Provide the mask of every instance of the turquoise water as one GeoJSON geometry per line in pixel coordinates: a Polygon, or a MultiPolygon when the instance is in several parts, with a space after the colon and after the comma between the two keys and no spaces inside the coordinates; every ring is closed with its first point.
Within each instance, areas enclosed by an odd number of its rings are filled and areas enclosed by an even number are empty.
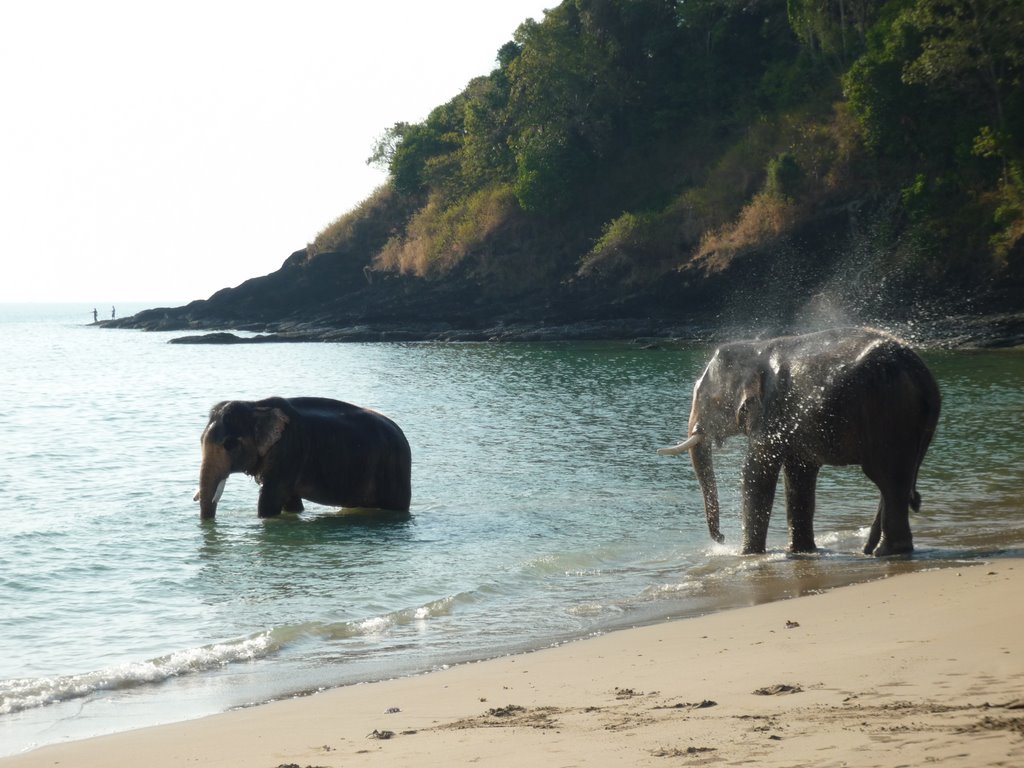
{"type": "Polygon", "coordinates": [[[731,442],[717,455],[726,544],[714,545],[706,533],[699,492],[687,461],[654,455],[684,433],[692,385],[710,351],[701,345],[648,348],[623,343],[190,346],[165,343],[173,335],[90,328],[91,307],[0,307],[0,432],[4,437],[0,481],[5,507],[0,549],[0,755],[47,743],[191,717],[326,687],[421,672],[450,664],[559,643],[612,629],[772,600],[911,570],[1024,553],[1024,518],[1019,497],[1024,464],[1024,353],[925,352],[945,394],[943,418],[918,484],[925,504],[912,521],[918,551],[913,558],[878,561],[859,554],[877,503],[875,488],[855,469],[824,469],[819,484],[818,555],[787,557],[784,514],[775,510],[767,556],[738,557],[737,474],[742,444],[731,442]],[[409,519],[369,517],[308,505],[305,513],[262,522],[255,515],[257,488],[245,475],[230,478],[213,524],[202,523],[192,498],[198,478],[200,436],[210,405],[226,398],[261,398],[273,394],[330,396],[379,409],[402,425],[413,448],[413,509],[409,519]]]}

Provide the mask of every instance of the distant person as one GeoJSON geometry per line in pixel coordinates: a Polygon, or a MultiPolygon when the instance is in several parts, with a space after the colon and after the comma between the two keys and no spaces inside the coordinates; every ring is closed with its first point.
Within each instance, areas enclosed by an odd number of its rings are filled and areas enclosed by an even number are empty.
{"type": "Polygon", "coordinates": [[[94,319],[94,323],[98,323],[98,313],[96,308],[94,308],[93,311],[94,319]]]}
{"type": "Polygon", "coordinates": [[[111,319],[114,319],[116,315],[116,312],[115,307],[112,306],[111,313],[111,319]]]}

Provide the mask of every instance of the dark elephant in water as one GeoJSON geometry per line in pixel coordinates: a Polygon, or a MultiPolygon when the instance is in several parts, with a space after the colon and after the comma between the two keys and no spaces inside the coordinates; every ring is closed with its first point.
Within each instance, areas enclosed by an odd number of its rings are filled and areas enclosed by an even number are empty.
{"type": "Polygon", "coordinates": [[[318,397],[281,398],[274,397],[258,401],[224,401],[212,407],[202,438],[202,460],[199,489],[196,494],[202,518],[213,518],[228,475],[241,471],[254,477],[261,485],[257,509],[260,517],[275,517],[283,511],[302,511],[302,499],[326,505],[408,511],[411,497],[411,452],[407,439],[398,425],[380,413],[344,402],[318,397]]]}
{"type": "Polygon", "coordinates": [[[746,435],[750,444],[742,469],[742,553],[764,553],[768,526],[780,470],[784,477],[791,552],[815,551],[813,521],[817,475],[822,465],[859,465],[880,490],[882,497],[863,552],[880,556],[912,552],[913,548],[908,509],[921,506],[916,484],[919,469],[934,434],[942,401],[935,379],[921,358],[902,341],[880,330],[855,328],[723,345],[717,349],[694,388],[687,439],[676,446],[657,451],[664,456],[689,451],[703,495],[707,522],[712,538],[720,542],[718,497],[711,449],[733,435],[746,435]]]}

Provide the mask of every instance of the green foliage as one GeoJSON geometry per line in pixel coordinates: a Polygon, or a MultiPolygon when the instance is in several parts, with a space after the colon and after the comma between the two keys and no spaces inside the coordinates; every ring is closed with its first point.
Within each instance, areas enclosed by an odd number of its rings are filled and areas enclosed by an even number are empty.
{"type": "MultiPolygon", "coordinates": [[[[462,174],[471,186],[483,186],[511,178],[514,172],[514,159],[509,143],[509,129],[507,116],[508,88],[507,79],[498,71],[490,77],[481,77],[471,81],[465,92],[464,131],[460,156],[462,174]]],[[[510,43],[513,49],[506,49],[505,61],[512,61],[512,51],[518,51],[518,47],[510,43]]]]}
{"type": "Polygon", "coordinates": [[[906,83],[919,83],[947,90],[966,100],[966,105],[988,112],[989,118],[999,131],[1006,129],[1005,104],[1019,94],[1024,74],[1024,8],[1019,0],[918,0],[904,15],[905,22],[921,34],[920,51],[916,58],[904,64],[903,78],[906,83]]]}
{"type": "Polygon", "coordinates": [[[579,274],[586,276],[602,276],[629,282],[637,282],[643,266],[661,266],[654,254],[653,243],[660,240],[657,230],[663,223],[657,213],[647,212],[638,214],[627,212],[611,221],[605,226],[601,236],[591,251],[581,260],[579,274]]]}
{"type": "Polygon", "coordinates": [[[910,0],[889,3],[869,37],[867,50],[844,77],[848,102],[862,123],[867,144],[876,155],[895,161],[886,172],[902,190],[901,198],[916,240],[935,245],[948,253],[989,252],[989,259],[974,259],[972,270],[983,273],[998,266],[1005,250],[1019,240],[1015,176],[1024,148],[1020,133],[1024,115],[1024,5],[1019,0],[910,0]],[[986,233],[989,241],[978,244],[978,235],[986,233]]]}
{"type": "Polygon", "coordinates": [[[803,171],[795,157],[790,152],[784,152],[769,161],[767,168],[766,191],[770,194],[783,198],[792,199],[798,195],[800,183],[803,179],[803,171]]]}
{"type": "Polygon", "coordinates": [[[826,57],[844,69],[862,48],[869,28],[882,4],[880,0],[787,0],[788,19],[794,31],[815,57],[826,57]]]}
{"type": "Polygon", "coordinates": [[[1011,163],[995,196],[995,210],[993,219],[997,230],[991,235],[990,244],[996,258],[1001,265],[1005,263],[1013,249],[1024,241],[1024,171],[1019,163],[1011,163]]]}
{"type": "Polygon", "coordinates": [[[823,99],[831,101],[837,97],[837,85],[835,76],[822,66],[810,55],[801,54],[794,57],[775,60],[769,64],[762,79],[759,92],[759,102],[769,111],[792,109],[823,99]]]}
{"type": "Polygon", "coordinates": [[[515,144],[515,158],[516,172],[515,193],[520,205],[528,212],[543,214],[560,213],[569,206],[575,179],[585,166],[585,155],[581,150],[572,146],[571,138],[555,129],[539,128],[521,133],[515,144]]]}
{"type": "Polygon", "coordinates": [[[379,269],[432,278],[442,275],[463,261],[470,252],[485,247],[491,237],[514,216],[518,210],[514,194],[508,186],[496,185],[479,190],[457,204],[444,204],[438,197],[433,197],[412,218],[401,235],[394,235],[377,255],[374,266],[379,269]]]}
{"type": "Polygon", "coordinates": [[[378,188],[355,208],[339,217],[320,231],[306,249],[308,259],[314,259],[322,254],[346,249],[361,248],[372,251],[377,250],[386,239],[385,233],[408,215],[406,202],[395,190],[393,185],[385,184],[378,188]]]}
{"type": "Polygon", "coordinates": [[[509,65],[511,128],[510,144],[514,152],[516,171],[515,190],[521,206],[528,212],[555,213],[568,207],[574,190],[582,181],[590,158],[599,157],[613,140],[617,113],[622,108],[621,77],[614,64],[613,49],[587,32],[586,18],[578,3],[566,2],[549,12],[543,24],[529,21],[519,28],[515,38],[521,52],[509,65]]]}
{"type": "MultiPolygon", "coordinates": [[[[514,281],[514,259],[534,259],[529,274],[549,274],[536,259],[564,268],[574,263],[583,277],[610,276],[629,282],[650,282],[693,258],[726,266],[733,255],[772,242],[823,210],[871,197],[896,200],[891,238],[912,243],[921,271],[938,276],[957,258],[983,272],[1002,262],[1024,239],[1024,128],[1024,2],[1010,0],[562,0],[539,20],[527,20],[497,53],[495,66],[417,124],[397,123],[381,135],[368,162],[389,169],[391,196],[404,202],[383,247],[375,247],[376,267],[436,278],[460,266],[514,281]],[[495,240],[512,234],[543,239],[500,249],[495,240]]],[[[335,249],[353,225],[339,220],[312,247],[335,249]]]]}
{"type": "Polygon", "coordinates": [[[442,186],[449,182],[450,157],[461,147],[461,137],[464,130],[464,97],[460,95],[448,103],[432,110],[426,121],[419,124],[396,123],[378,142],[374,152],[368,162],[387,162],[393,184],[400,193],[413,195],[424,191],[431,186],[442,186]]]}

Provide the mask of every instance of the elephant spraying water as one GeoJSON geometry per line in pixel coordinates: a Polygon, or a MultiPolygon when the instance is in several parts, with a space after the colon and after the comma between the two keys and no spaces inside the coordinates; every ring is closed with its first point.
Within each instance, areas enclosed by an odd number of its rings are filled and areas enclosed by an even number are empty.
{"type": "Polygon", "coordinates": [[[822,465],[859,465],[881,491],[881,500],[863,552],[880,556],[912,552],[913,548],[908,509],[919,509],[921,499],[916,489],[917,473],[935,432],[942,398],[933,376],[919,356],[904,343],[889,334],[873,329],[851,328],[719,346],[694,387],[687,439],[675,446],[657,450],[663,456],[689,452],[701,488],[710,536],[718,542],[725,541],[719,529],[719,503],[712,457],[712,447],[735,435],[746,435],[750,444],[742,468],[742,553],[764,553],[768,526],[780,471],[784,479],[791,552],[815,551],[813,521],[817,475],[822,465]]]}

